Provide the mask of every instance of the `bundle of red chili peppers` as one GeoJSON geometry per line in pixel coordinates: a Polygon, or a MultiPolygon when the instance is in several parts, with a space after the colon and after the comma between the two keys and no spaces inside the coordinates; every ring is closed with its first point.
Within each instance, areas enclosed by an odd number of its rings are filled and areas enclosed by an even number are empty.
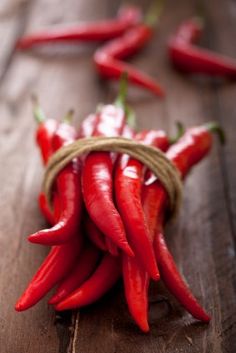
{"type": "MultiPolygon", "coordinates": [[[[102,296],[122,277],[127,304],[131,315],[142,331],[149,332],[148,317],[148,291],[150,279],[157,280],[161,279],[169,290],[186,310],[199,320],[207,322],[211,319],[198,302],[181,276],[165,241],[163,229],[167,219],[168,195],[158,179],[138,161],[126,155],[119,155],[107,152],[92,152],[82,158],[76,158],[59,173],[54,184],[52,210],[43,192],[39,196],[39,207],[51,227],[37,232],[29,237],[30,242],[52,246],[48,255],[30,282],[25,291],[16,304],[16,311],[23,311],[33,306],[57,285],[56,291],[49,301],[58,311],[79,308],[95,302],[102,296]]],[[[137,132],[129,126],[129,111],[126,107],[123,81],[118,99],[112,104],[104,105],[85,119],[77,130],[66,121],[61,122],[45,118],[40,107],[37,104],[34,112],[39,124],[36,134],[36,139],[45,165],[57,149],[80,139],[93,136],[121,136],[133,139],[141,143],[156,147],[165,152],[167,157],[175,166],[183,179],[194,165],[207,155],[211,148],[213,140],[212,135],[213,131],[222,132],[217,124],[213,123],[187,129],[174,143],[163,130],[148,130],[137,132]]]]}

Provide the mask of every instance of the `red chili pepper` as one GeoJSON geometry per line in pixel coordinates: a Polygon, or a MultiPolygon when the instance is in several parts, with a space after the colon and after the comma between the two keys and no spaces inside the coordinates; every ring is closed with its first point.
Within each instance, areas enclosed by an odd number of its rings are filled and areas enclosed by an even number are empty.
{"type": "MultiPolygon", "coordinates": [[[[104,235],[111,238],[117,246],[124,250],[129,255],[134,255],[128,244],[123,224],[120,216],[113,202],[113,182],[112,178],[113,168],[113,161],[110,153],[106,152],[92,152],[86,158],[83,166],[82,175],[82,189],[85,205],[90,217],[104,235]]],[[[93,132],[93,136],[118,136],[122,134],[125,124],[126,115],[123,106],[126,87],[126,82],[122,81],[119,97],[114,105],[103,106],[97,114],[97,124],[95,129],[93,132]]]]}
{"type": "Polygon", "coordinates": [[[181,24],[176,33],[170,40],[168,46],[169,56],[174,66],[182,71],[190,73],[201,73],[214,76],[224,76],[229,78],[236,79],[236,60],[227,57],[216,53],[215,52],[198,47],[194,44],[200,36],[202,31],[202,23],[198,20],[193,18],[181,24]]]}
{"type": "Polygon", "coordinates": [[[72,270],[80,253],[82,245],[82,237],[78,234],[79,235],[69,242],[69,243],[62,246],[54,246],[30,282],[28,286],[23,294],[17,302],[15,307],[16,311],[22,311],[26,310],[34,305],[42,298],[60,281],[72,270]]]}
{"type": "Polygon", "coordinates": [[[44,165],[46,165],[49,159],[53,153],[52,144],[52,139],[57,129],[59,124],[57,120],[51,119],[47,119],[38,102],[38,101],[37,97],[33,96],[32,99],[33,99],[34,107],[34,117],[38,124],[38,126],[36,132],[36,141],[40,149],[41,155],[44,165]]]}
{"type": "Polygon", "coordinates": [[[62,28],[45,30],[34,34],[28,35],[22,38],[18,41],[17,46],[20,49],[26,49],[30,48],[35,45],[48,43],[62,41],[70,42],[73,41],[81,41],[79,42],[87,41],[103,41],[111,39],[117,37],[121,35],[128,29],[137,24],[141,21],[142,16],[140,8],[136,6],[131,5],[127,5],[122,7],[118,13],[117,18],[113,19],[102,20],[94,22],[88,22],[62,28]]]}
{"type": "MultiPolygon", "coordinates": [[[[61,212],[60,216],[56,224],[52,228],[43,230],[33,234],[28,237],[29,241],[34,243],[38,243],[46,245],[58,245],[66,242],[77,234],[79,226],[80,220],[82,198],[80,184],[80,172],[78,162],[78,160],[74,160],[63,169],[58,175],[56,181],[57,192],[60,200],[61,212]]],[[[74,141],[75,141],[77,134],[74,128],[70,125],[66,123],[61,123],[54,135],[52,144],[53,144],[54,151],[58,150],[61,146],[66,145],[74,141]]]]}
{"type": "MultiPolygon", "coordinates": [[[[151,237],[154,237],[154,248],[158,264],[160,271],[161,277],[171,292],[193,316],[204,321],[209,321],[209,317],[204,311],[198,303],[183,280],[177,269],[173,259],[164,243],[164,239],[161,234],[164,216],[164,212],[168,201],[166,192],[155,176],[151,175],[145,183],[143,187],[143,204],[144,210],[149,226],[151,237]]],[[[221,134],[217,124],[209,124],[187,130],[181,139],[175,144],[171,146],[166,155],[174,164],[180,172],[183,178],[191,167],[202,159],[210,150],[212,143],[212,137],[210,131],[216,131],[221,134]]]]}
{"type": "Polygon", "coordinates": [[[107,249],[105,238],[104,236],[93,222],[88,215],[86,215],[84,225],[86,233],[89,238],[100,250],[104,251],[108,250],[107,249]]]}
{"type": "MultiPolygon", "coordinates": [[[[128,240],[138,260],[150,275],[152,278],[157,280],[159,276],[154,253],[150,239],[142,207],[141,198],[141,191],[143,179],[144,168],[142,163],[132,158],[127,158],[127,156],[122,156],[117,166],[115,172],[115,191],[117,206],[123,220],[127,234],[128,240]]],[[[167,150],[169,143],[166,134],[162,131],[145,131],[136,135],[135,139],[146,144],[158,145],[160,149],[167,150]]]]}
{"type": "Polygon", "coordinates": [[[154,243],[156,255],[162,278],[166,286],[169,290],[188,312],[190,312],[193,317],[204,322],[209,322],[211,318],[204,310],[193,295],[178,271],[172,256],[168,249],[163,236],[162,232],[156,232],[154,243]]]}
{"type": "Polygon", "coordinates": [[[105,254],[101,262],[92,276],[77,289],[68,296],[63,300],[57,304],[56,303],[55,309],[59,311],[70,309],[79,308],[91,304],[103,296],[106,292],[112,288],[112,287],[117,281],[121,273],[120,258],[112,256],[109,254],[105,254]]]}
{"type": "Polygon", "coordinates": [[[107,250],[110,254],[114,256],[118,256],[119,254],[119,250],[115,243],[109,238],[107,237],[105,238],[107,250]]]}
{"type": "Polygon", "coordinates": [[[152,37],[153,33],[153,27],[156,22],[160,14],[160,4],[158,4],[158,9],[153,9],[153,6],[146,22],[139,24],[127,31],[121,36],[109,42],[95,52],[94,57],[94,63],[99,74],[104,77],[110,79],[119,79],[122,73],[125,72],[128,74],[128,79],[133,83],[149,90],[157,96],[164,96],[164,91],[157,82],[147,75],[136,69],[131,65],[120,60],[129,57],[142,49],[152,37]]]}
{"type": "Polygon", "coordinates": [[[98,249],[91,245],[88,245],[83,251],[77,262],[77,263],[70,273],[66,277],[60,284],[56,291],[56,293],[49,299],[48,304],[55,304],[61,301],[71,293],[85,282],[93,272],[99,259],[100,253],[98,249]]]}
{"type": "MultiPolygon", "coordinates": [[[[126,228],[128,238],[131,245],[134,250],[136,257],[131,258],[122,253],[122,269],[125,293],[127,303],[131,315],[142,331],[147,332],[149,331],[147,316],[148,306],[148,298],[147,296],[149,284],[149,273],[157,275],[153,279],[159,278],[159,273],[157,267],[151,239],[142,206],[141,197],[141,190],[143,181],[144,167],[142,163],[132,158],[122,157],[117,167],[115,177],[115,185],[117,204],[126,228]]],[[[136,135],[136,140],[148,145],[156,146],[165,151],[169,145],[169,141],[166,135],[163,131],[154,131],[144,131],[136,135]]]]}
{"type": "Polygon", "coordinates": [[[44,193],[42,191],[39,195],[38,199],[38,203],[41,211],[43,215],[50,225],[54,225],[55,224],[55,220],[58,220],[60,216],[61,211],[61,207],[59,195],[55,192],[54,191],[53,198],[53,209],[52,211],[48,205],[48,202],[44,193]]]}

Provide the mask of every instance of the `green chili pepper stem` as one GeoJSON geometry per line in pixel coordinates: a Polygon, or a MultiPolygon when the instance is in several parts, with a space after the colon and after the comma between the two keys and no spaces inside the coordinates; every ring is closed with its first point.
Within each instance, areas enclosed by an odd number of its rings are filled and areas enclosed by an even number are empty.
{"type": "Polygon", "coordinates": [[[128,75],[125,71],[124,73],[122,73],[120,80],[119,91],[117,99],[115,101],[115,105],[122,108],[125,112],[126,116],[126,121],[128,125],[132,128],[135,128],[136,124],[136,119],[134,111],[131,107],[127,105],[126,101],[128,86],[128,75]]]}
{"type": "Polygon", "coordinates": [[[63,118],[63,120],[62,118],[63,123],[70,125],[72,124],[72,122],[74,115],[74,110],[72,109],[70,109],[63,118]]]}
{"type": "Polygon", "coordinates": [[[128,75],[125,71],[121,76],[120,79],[119,88],[119,92],[117,97],[115,101],[115,105],[124,109],[125,111],[126,100],[128,84],[128,75]]]}
{"type": "Polygon", "coordinates": [[[226,143],[226,139],[224,130],[223,129],[218,123],[213,121],[214,122],[211,122],[204,124],[205,128],[210,131],[217,134],[217,135],[219,139],[221,144],[225,144],[226,143]]]}
{"type": "Polygon", "coordinates": [[[175,143],[182,137],[185,132],[185,130],[184,125],[180,122],[178,121],[174,124],[176,124],[177,133],[176,134],[174,137],[170,137],[169,140],[170,144],[174,144],[175,143]]]}
{"type": "Polygon", "coordinates": [[[153,1],[146,14],[144,19],[144,23],[148,26],[151,27],[155,27],[155,26],[158,22],[164,7],[165,0],[153,0],[153,1]]]}
{"type": "Polygon", "coordinates": [[[36,95],[32,95],[31,99],[33,104],[33,112],[34,118],[38,124],[40,124],[46,121],[47,119],[44,112],[43,111],[39,103],[38,97],[36,95]]]}

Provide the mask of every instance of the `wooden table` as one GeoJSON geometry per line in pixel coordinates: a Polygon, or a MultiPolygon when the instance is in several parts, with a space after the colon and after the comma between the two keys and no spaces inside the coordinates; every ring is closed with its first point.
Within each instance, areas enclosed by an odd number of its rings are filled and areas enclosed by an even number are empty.
{"type": "MultiPolygon", "coordinates": [[[[34,142],[35,123],[32,118],[30,96],[32,92],[37,93],[48,117],[59,118],[71,107],[76,108],[76,124],[95,108],[99,102],[110,102],[116,95],[117,85],[100,81],[94,71],[91,56],[96,46],[53,47],[30,53],[18,53],[13,50],[16,39],[21,35],[48,25],[60,24],[80,20],[93,20],[115,15],[119,1],[91,0],[50,1],[44,0],[2,0],[0,6],[0,30],[1,36],[0,59],[0,120],[1,142],[0,253],[0,352],[5,353],[52,353],[56,352],[107,353],[202,352],[236,352],[236,309],[235,305],[236,271],[235,263],[236,191],[236,122],[236,85],[201,78],[195,79],[183,76],[173,70],[167,60],[166,47],[167,38],[181,21],[196,13],[197,1],[167,1],[160,25],[153,40],[141,54],[132,59],[133,63],[159,80],[167,90],[167,100],[159,100],[142,90],[130,88],[129,101],[136,111],[140,128],[165,128],[170,134],[174,132],[174,121],[181,120],[187,127],[211,120],[219,121],[227,135],[227,145],[222,148],[217,140],[210,156],[194,170],[186,182],[183,208],[178,221],[167,230],[167,239],[178,265],[196,296],[212,315],[212,320],[209,326],[196,322],[182,309],[159,283],[152,287],[150,295],[150,314],[151,332],[147,335],[140,333],[128,315],[120,284],[98,303],[78,313],[56,316],[52,308],[47,307],[47,297],[35,307],[25,313],[15,313],[14,304],[47,252],[46,248],[29,244],[25,237],[45,225],[37,205],[37,196],[42,178],[42,168],[39,154],[34,142]]],[[[236,58],[236,2],[230,1],[211,0],[204,3],[206,23],[203,45],[236,58]]]]}

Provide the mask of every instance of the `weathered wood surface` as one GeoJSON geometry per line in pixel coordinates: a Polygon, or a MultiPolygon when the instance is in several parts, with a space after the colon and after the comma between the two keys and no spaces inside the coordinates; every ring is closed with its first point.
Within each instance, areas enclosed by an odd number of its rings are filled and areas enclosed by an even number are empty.
{"type": "MultiPolygon", "coordinates": [[[[182,120],[187,126],[214,119],[221,123],[227,134],[227,145],[222,149],[217,142],[209,158],[196,168],[186,182],[184,204],[179,220],[167,230],[167,239],[180,268],[197,297],[212,314],[212,320],[209,326],[201,325],[188,316],[159,283],[153,286],[150,295],[151,302],[150,311],[151,333],[146,335],[140,333],[128,315],[120,284],[98,303],[80,312],[56,317],[52,309],[47,307],[47,299],[25,313],[14,313],[14,303],[46,254],[44,247],[30,245],[25,239],[27,235],[44,225],[37,206],[36,197],[41,183],[42,167],[33,138],[35,125],[31,116],[30,94],[35,91],[40,97],[40,101],[50,117],[60,117],[68,108],[75,107],[77,123],[101,101],[107,102],[115,96],[117,85],[104,83],[98,80],[91,63],[91,54],[94,48],[85,46],[80,49],[71,46],[63,55],[60,47],[29,54],[16,53],[13,49],[16,39],[20,34],[48,25],[80,20],[101,18],[115,14],[119,1],[73,0],[68,1],[56,0],[7,0],[0,3],[0,29],[1,37],[0,60],[0,142],[1,170],[0,211],[0,353],[38,353],[42,352],[79,353],[110,353],[199,352],[230,353],[236,351],[236,265],[235,256],[236,208],[236,152],[235,148],[236,112],[235,103],[236,85],[201,79],[191,79],[174,72],[166,59],[166,40],[180,21],[195,14],[197,1],[166,1],[166,6],[154,39],[141,54],[132,60],[138,66],[161,80],[168,94],[166,101],[159,101],[147,93],[137,89],[130,89],[129,98],[137,113],[140,127],[164,128],[173,133],[175,120],[182,120]]],[[[236,5],[234,1],[205,0],[206,33],[204,45],[236,58],[235,38],[236,34],[236,5]]]]}

